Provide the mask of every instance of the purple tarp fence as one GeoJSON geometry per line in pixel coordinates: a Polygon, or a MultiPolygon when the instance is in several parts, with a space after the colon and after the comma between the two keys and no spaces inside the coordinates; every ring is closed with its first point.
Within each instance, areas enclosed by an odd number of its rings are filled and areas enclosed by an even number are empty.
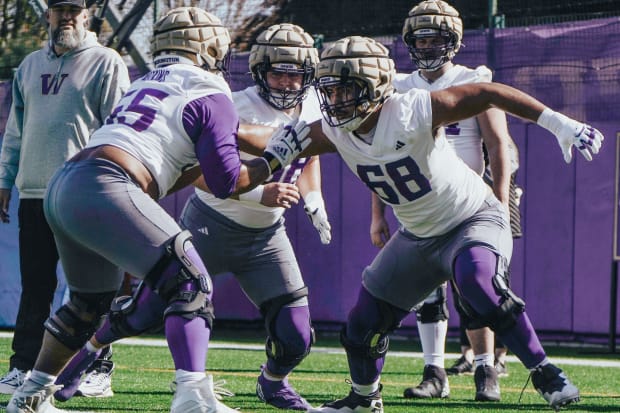
{"type": "MultiPolygon", "coordinates": [[[[591,164],[579,157],[569,165],[565,164],[555,139],[545,130],[514,118],[509,119],[510,132],[520,148],[521,165],[516,180],[525,190],[521,206],[524,238],[516,240],[511,268],[513,289],[527,301],[527,309],[535,327],[548,336],[589,340],[604,340],[609,332],[610,288],[614,218],[616,135],[620,130],[619,110],[620,94],[620,19],[613,18],[548,26],[496,30],[492,37],[488,31],[466,31],[463,47],[455,59],[457,63],[472,66],[485,64],[493,68],[495,81],[508,84],[528,92],[556,110],[593,124],[605,134],[606,140],[602,151],[591,164]]],[[[309,288],[312,317],[318,326],[337,325],[345,321],[359,290],[361,272],[377,253],[369,240],[370,193],[348,170],[336,155],[322,156],[323,188],[333,233],[331,246],[323,246],[301,207],[286,213],[288,231],[309,288]]],[[[243,294],[231,275],[215,276],[215,307],[218,320],[257,320],[261,317],[243,294]]],[[[12,274],[13,283],[4,283],[0,288],[0,320],[10,327],[15,308],[4,308],[5,296],[19,294],[19,278],[12,274]]],[[[232,61],[232,85],[235,91],[252,83],[247,68],[247,55],[238,55],[232,61]]],[[[413,68],[401,39],[395,38],[388,43],[399,71],[409,71],[413,68]]],[[[178,215],[190,190],[185,190],[162,201],[173,215],[178,215]]],[[[458,327],[458,317],[451,306],[450,327],[458,327]]],[[[413,314],[404,323],[405,331],[416,324],[413,314]]],[[[7,107],[3,106],[0,121],[4,122],[7,107]]],[[[0,231],[0,242],[6,235],[6,231],[0,231]]],[[[391,217],[392,231],[397,227],[391,217]]]]}

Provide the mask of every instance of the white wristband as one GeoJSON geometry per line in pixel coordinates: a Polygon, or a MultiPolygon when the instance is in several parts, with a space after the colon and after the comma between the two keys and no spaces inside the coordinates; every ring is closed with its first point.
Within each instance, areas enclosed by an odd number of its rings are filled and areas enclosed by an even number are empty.
{"type": "Polygon", "coordinates": [[[309,209],[313,211],[321,207],[325,208],[324,207],[324,201],[322,195],[320,191],[312,191],[303,196],[305,204],[309,209]]]}
{"type": "Polygon", "coordinates": [[[563,127],[570,127],[574,121],[568,117],[558,112],[553,111],[549,108],[545,108],[537,120],[537,124],[544,128],[548,130],[556,136],[560,134],[563,127]]]}
{"type": "Polygon", "coordinates": [[[238,195],[240,201],[244,201],[258,203],[260,204],[262,199],[264,189],[264,185],[258,185],[258,186],[251,190],[247,192],[238,195]]]}

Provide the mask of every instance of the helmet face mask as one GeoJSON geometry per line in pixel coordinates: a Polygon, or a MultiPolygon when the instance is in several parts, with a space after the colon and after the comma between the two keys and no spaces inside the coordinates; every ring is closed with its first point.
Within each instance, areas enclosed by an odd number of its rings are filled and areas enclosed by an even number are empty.
{"type": "Polygon", "coordinates": [[[251,49],[249,60],[250,71],[257,86],[259,95],[270,105],[279,110],[293,109],[305,99],[308,89],[314,82],[316,67],[319,60],[318,52],[314,45],[314,39],[300,27],[289,23],[284,23],[271,26],[259,35],[256,42],[251,49]],[[269,84],[268,78],[269,74],[279,77],[287,76],[291,79],[301,76],[300,88],[291,88],[287,86],[283,89],[269,84]]]}
{"type": "Polygon", "coordinates": [[[412,60],[420,70],[434,71],[440,68],[453,59],[455,54],[456,42],[456,37],[452,32],[430,29],[421,29],[414,32],[409,32],[405,34],[404,39],[412,60]],[[417,42],[420,39],[433,39],[431,47],[418,47],[417,42]]]}
{"type": "Polygon", "coordinates": [[[309,62],[305,62],[301,65],[293,63],[277,63],[271,64],[267,57],[266,61],[255,66],[253,75],[255,82],[259,89],[259,95],[271,105],[277,109],[282,110],[295,108],[299,104],[305,99],[308,89],[313,83],[315,75],[314,65],[309,62]],[[300,87],[292,89],[288,88],[280,89],[275,86],[271,86],[268,79],[269,73],[278,76],[286,76],[292,78],[301,77],[300,87]]]}
{"type": "Polygon", "coordinates": [[[402,38],[408,48],[412,60],[420,70],[434,71],[440,68],[453,59],[460,47],[463,33],[462,21],[457,10],[443,0],[424,0],[410,10],[404,24],[402,31],[402,38]],[[416,40],[430,37],[444,40],[434,42],[430,48],[417,47],[416,40]]]}
{"type": "Polygon", "coordinates": [[[321,110],[327,123],[333,127],[340,127],[351,131],[357,129],[365,118],[365,116],[372,105],[368,87],[365,83],[350,77],[345,74],[342,76],[329,76],[321,77],[317,83],[317,92],[319,97],[321,110]]]}

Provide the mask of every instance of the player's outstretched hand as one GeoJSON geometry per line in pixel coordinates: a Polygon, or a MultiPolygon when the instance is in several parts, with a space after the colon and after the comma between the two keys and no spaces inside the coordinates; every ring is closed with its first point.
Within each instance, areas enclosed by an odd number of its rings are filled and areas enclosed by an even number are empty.
{"type": "Polygon", "coordinates": [[[274,132],[266,146],[263,156],[267,161],[272,173],[279,169],[288,165],[312,142],[308,136],[310,129],[306,122],[296,120],[279,128],[274,132]]]}
{"type": "Polygon", "coordinates": [[[601,132],[591,126],[572,119],[560,113],[551,110],[547,108],[541,114],[537,122],[541,126],[552,132],[556,137],[561,148],[566,163],[570,163],[572,159],[572,147],[575,146],[579,152],[583,155],[586,160],[591,161],[593,155],[597,154],[601,147],[604,137],[601,132]]]}

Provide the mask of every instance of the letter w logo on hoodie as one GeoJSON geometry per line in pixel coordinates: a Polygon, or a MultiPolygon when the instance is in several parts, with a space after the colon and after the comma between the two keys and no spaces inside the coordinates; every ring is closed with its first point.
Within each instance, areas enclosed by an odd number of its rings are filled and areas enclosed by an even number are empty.
{"type": "Polygon", "coordinates": [[[60,76],[53,76],[53,78],[51,74],[41,74],[42,82],[42,95],[49,95],[51,91],[55,96],[59,91],[66,77],[68,77],[68,74],[60,74],[60,76]],[[51,82],[49,81],[51,77],[51,82]]]}

